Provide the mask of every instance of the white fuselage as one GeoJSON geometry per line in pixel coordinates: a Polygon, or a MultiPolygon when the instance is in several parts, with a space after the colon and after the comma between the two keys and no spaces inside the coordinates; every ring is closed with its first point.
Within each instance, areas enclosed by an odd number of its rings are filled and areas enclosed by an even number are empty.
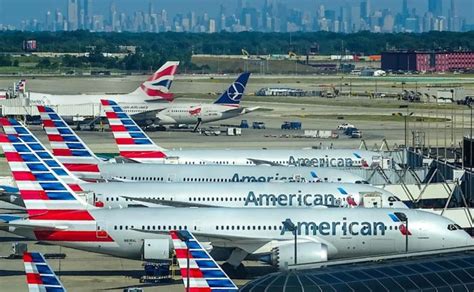
{"type": "Polygon", "coordinates": [[[99,169],[103,178],[109,180],[116,179],[125,181],[154,182],[239,182],[247,183],[252,182],[306,182],[310,183],[323,182],[355,183],[360,184],[368,184],[363,178],[341,169],[331,168],[292,167],[282,166],[264,166],[228,165],[201,165],[165,164],[145,163],[141,164],[133,163],[120,163],[114,164],[104,163],[99,165],[99,169]]]}
{"type": "Polygon", "coordinates": [[[454,223],[443,217],[426,212],[407,209],[377,209],[355,208],[351,209],[267,208],[260,209],[218,208],[125,208],[127,209],[91,210],[90,213],[95,220],[86,222],[68,221],[37,222],[41,220],[18,220],[18,225],[39,224],[61,226],[61,230],[53,231],[31,232],[30,228],[19,227],[12,229],[14,233],[42,241],[84,250],[128,258],[141,259],[144,247],[144,241],[152,239],[169,239],[168,232],[172,230],[188,229],[202,242],[210,242],[213,247],[240,248],[249,253],[259,254],[269,252],[275,247],[293,242],[294,235],[282,227],[282,221],[291,220],[297,227],[299,238],[298,244],[309,241],[324,244],[328,249],[328,259],[387,254],[405,252],[406,237],[401,233],[401,222],[394,222],[390,214],[402,211],[409,219],[409,232],[408,250],[413,252],[472,245],[472,238],[462,230],[448,230],[448,225],[454,223]]]}
{"type": "Polygon", "coordinates": [[[93,94],[71,95],[56,95],[30,92],[30,105],[60,106],[57,111],[67,120],[71,117],[85,116],[89,117],[99,115],[105,117],[104,111],[99,111],[101,102],[101,99],[113,100],[119,104],[125,112],[131,116],[156,110],[156,114],[146,117],[156,124],[164,125],[185,124],[195,124],[199,121],[206,123],[230,118],[238,116],[243,113],[243,108],[236,106],[220,105],[216,104],[171,102],[167,102],[166,100],[149,102],[146,100],[152,100],[152,98],[145,97],[138,92],[120,95],[109,95],[105,94],[101,95],[93,94]],[[68,108],[67,114],[61,113],[61,106],[69,106],[74,105],[81,106],[76,108],[68,108]],[[90,111],[95,107],[92,111],[97,111],[97,115],[90,111]],[[91,107],[84,112],[84,107],[91,107]]]}
{"type": "Polygon", "coordinates": [[[101,202],[105,208],[121,208],[141,206],[152,207],[167,206],[166,203],[162,204],[158,201],[167,201],[172,204],[181,202],[190,206],[204,206],[250,208],[260,207],[269,208],[291,207],[296,208],[312,208],[324,206],[331,207],[351,207],[406,208],[405,204],[392,194],[379,188],[364,184],[322,183],[315,184],[299,183],[221,183],[217,184],[209,183],[119,183],[110,183],[81,184],[82,189],[89,192],[87,202],[98,206],[97,202],[101,202]]]}

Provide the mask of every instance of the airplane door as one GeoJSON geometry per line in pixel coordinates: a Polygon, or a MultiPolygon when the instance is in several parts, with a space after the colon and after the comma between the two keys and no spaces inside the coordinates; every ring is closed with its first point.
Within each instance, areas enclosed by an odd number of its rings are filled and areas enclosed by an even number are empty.
{"type": "Polygon", "coordinates": [[[171,182],[175,182],[176,180],[176,174],[171,174],[168,176],[168,180],[166,181],[171,182]]]}
{"type": "Polygon", "coordinates": [[[107,225],[105,221],[96,221],[96,237],[99,238],[106,238],[107,236],[107,225]]]}
{"type": "Polygon", "coordinates": [[[362,199],[362,205],[366,208],[379,208],[383,207],[382,204],[382,197],[380,193],[374,192],[367,193],[365,192],[361,192],[359,193],[362,199]]]}

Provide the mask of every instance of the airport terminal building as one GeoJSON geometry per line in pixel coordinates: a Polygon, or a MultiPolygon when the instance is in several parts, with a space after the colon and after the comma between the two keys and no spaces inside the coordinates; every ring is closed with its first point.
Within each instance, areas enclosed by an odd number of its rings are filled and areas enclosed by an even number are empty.
{"type": "Polygon", "coordinates": [[[385,71],[407,71],[430,72],[442,72],[460,70],[469,70],[474,69],[474,51],[388,51],[382,53],[381,68],[385,71]]]}

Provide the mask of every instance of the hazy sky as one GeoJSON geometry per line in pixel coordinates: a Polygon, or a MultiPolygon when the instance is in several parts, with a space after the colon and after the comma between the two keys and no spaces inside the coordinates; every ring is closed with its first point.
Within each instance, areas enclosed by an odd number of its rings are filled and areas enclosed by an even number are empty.
{"type": "MultiPolygon", "coordinates": [[[[67,0],[0,0],[0,23],[17,25],[21,20],[26,19],[36,18],[40,21],[44,21],[44,16],[47,10],[54,11],[57,7],[66,15],[66,8],[67,0]]],[[[237,0],[152,0],[156,10],[166,9],[172,16],[176,13],[186,13],[192,10],[198,13],[207,12],[212,16],[216,15],[219,4],[224,3],[229,14],[235,10],[237,0]]],[[[282,2],[291,3],[292,7],[308,10],[315,10],[320,4],[324,4],[327,9],[336,9],[339,5],[348,4],[358,5],[361,0],[281,0],[282,2]]],[[[139,10],[146,11],[148,6],[149,0],[115,0],[119,12],[131,12],[139,10]]],[[[474,0],[456,0],[458,14],[463,17],[467,18],[470,23],[474,23],[474,0]]],[[[401,8],[402,0],[371,0],[372,9],[388,8],[397,13],[401,8]]],[[[108,14],[108,8],[112,0],[93,0],[93,14],[108,14]]],[[[416,8],[419,14],[423,14],[427,9],[428,0],[408,0],[410,8],[416,8]]],[[[263,0],[249,0],[248,3],[252,3],[253,6],[261,7],[263,0]]],[[[443,0],[443,8],[446,13],[449,8],[451,0],[443,0]]]]}

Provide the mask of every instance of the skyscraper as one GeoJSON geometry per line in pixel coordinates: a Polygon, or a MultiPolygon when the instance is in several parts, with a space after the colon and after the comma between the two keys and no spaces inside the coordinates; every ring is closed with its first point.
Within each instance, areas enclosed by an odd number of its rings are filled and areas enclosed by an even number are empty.
{"type": "Polygon", "coordinates": [[[432,13],[435,16],[441,16],[443,15],[442,0],[428,0],[428,11],[432,13]]]}
{"type": "Polygon", "coordinates": [[[68,12],[67,16],[68,24],[68,30],[72,31],[78,29],[78,5],[77,0],[68,0],[68,12]]]}
{"type": "Polygon", "coordinates": [[[84,10],[85,24],[85,28],[87,29],[91,29],[92,27],[92,20],[93,16],[92,7],[92,0],[84,0],[84,10]]]}
{"type": "Polygon", "coordinates": [[[365,0],[360,3],[360,16],[364,19],[366,20],[367,19],[370,17],[371,9],[370,0],[365,0]]]}
{"type": "Polygon", "coordinates": [[[402,9],[402,14],[405,18],[409,16],[408,1],[409,0],[403,0],[402,9]]]}

